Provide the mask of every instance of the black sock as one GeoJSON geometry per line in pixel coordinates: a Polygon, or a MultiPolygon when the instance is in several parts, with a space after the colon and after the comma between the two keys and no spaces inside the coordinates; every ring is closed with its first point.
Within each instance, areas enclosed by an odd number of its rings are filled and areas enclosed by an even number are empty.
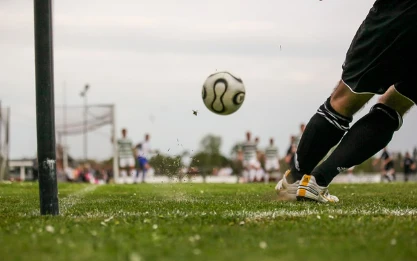
{"type": "Polygon", "coordinates": [[[394,110],[383,104],[376,104],[369,113],[356,122],[343,138],[338,146],[329,157],[320,165],[315,168],[312,172],[316,179],[317,184],[321,186],[328,186],[335,176],[346,169],[359,164],[371,157],[386,146],[391,141],[393,134],[402,124],[402,117],[394,110]]]}
{"type": "Polygon", "coordinates": [[[316,114],[311,118],[305,129],[298,146],[295,158],[295,164],[292,164],[291,173],[286,179],[291,183],[301,179],[304,174],[310,174],[311,172],[324,157],[332,147],[334,147],[340,140],[348,129],[349,127],[349,123],[353,120],[337,113],[330,105],[330,98],[328,98],[326,102],[318,109],[316,114]]]}

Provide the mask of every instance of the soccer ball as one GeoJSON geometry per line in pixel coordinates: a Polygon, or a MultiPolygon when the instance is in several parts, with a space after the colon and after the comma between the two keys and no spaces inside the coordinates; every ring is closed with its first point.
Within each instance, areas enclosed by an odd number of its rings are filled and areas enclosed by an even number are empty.
{"type": "Polygon", "coordinates": [[[227,115],[231,114],[235,112],[240,108],[244,101],[245,97],[245,88],[242,80],[239,78],[228,72],[218,72],[209,76],[206,80],[203,85],[202,92],[202,98],[205,105],[209,110],[217,114],[223,115],[227,115]]]}

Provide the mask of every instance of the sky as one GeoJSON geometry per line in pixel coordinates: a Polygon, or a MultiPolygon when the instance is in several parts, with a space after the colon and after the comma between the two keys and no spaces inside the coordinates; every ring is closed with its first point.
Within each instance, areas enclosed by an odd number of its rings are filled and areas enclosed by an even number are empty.
{"type": "MultiPolygon", "coordinates": [[[[223,141],[222,152],[229,156],[232,145],[243,140],[247,130],[260,138],[262,148],[272,136],[283,155],[288,146],[290,135],[298,133],[300,123],[306,123],[333,90],[341,75],[341,66],[353,36],[374,2],[370,0],[339,0],[335,1],[303,0],[294,1],[270,0],[217,0],[207,1],[185,0],[168,1],[114,0],[70,0],[53,2],[55,105],[83,105],[79,92],[89,83],[88,104],[114,104],[116,109],[116,127],[119,135],[121,128],[127,128],[129,137],[136,143],[142,141],[145,133],[150,133],[153,148],[173,155],[186,150],[193,152],[198,151],[200,140],[207,134],[220,135],[223,141]],[[205,108],[201,98],[201,88],[207,76],[219,70],[229,71],[242,78],[246,88],[246,98],[240,110],[229,116],[215,115],[205,108]],[[198,116],[193,115],[192,110],[199,110],[198,116]]],[[[11,128],[10,155],[12,159],[36,156],[36,141],[33,0],[0,0],[0,99],[3,105],[11,108],[11,128]]],[[[416,109],[406,116],[402,129],[396,133],[389,147],[397,151],[411,150],[417,143],[414,139],[417,128],[416,109]]],[[[103,159],[111,157],[110,127],[105,127],[88,135],[88,158],[103,159]]],[[[67,137],[70,154],[76,158],[83,158],[83,137],[67,137]]],[[[365,114],[376,98],[355,116],[355,121],[365,114]]]]}

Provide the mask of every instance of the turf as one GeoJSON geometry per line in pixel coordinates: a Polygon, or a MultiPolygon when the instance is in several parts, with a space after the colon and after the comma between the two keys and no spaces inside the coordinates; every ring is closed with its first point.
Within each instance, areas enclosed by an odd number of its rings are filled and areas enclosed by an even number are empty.
{"type": "Polygon", "coordinates": [[[228,185],[200,184],[176,184],[110,185],[100,186],[80,184],[59,184],[60,216],[39,216],[38,184],[34,183],[0,184],[0,260],[7,260],[169,260],[310,260],[417,260],[417,184],[334,184],[331,192],[338,195],[342,202],[336,205],[324,205],[311,202],[276,202],[272,184],[232,184],[228,185]]]}

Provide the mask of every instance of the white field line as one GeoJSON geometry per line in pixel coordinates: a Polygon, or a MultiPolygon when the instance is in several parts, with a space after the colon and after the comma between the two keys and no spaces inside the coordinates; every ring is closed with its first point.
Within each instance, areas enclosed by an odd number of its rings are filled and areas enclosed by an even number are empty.
{"type": "Polygon", "coordinates": [[[333,218],[345,216],[413,216],[417,216],[417,209],[398,209],[380,208],[373,210],[360,209],[352,210],[335,209],[319,210],[284,210],[262,211],[248,211],[242,210],[234,211],[230,210],[218,212],[212,211],[207,212],[201,211],[180,211],[180,210],[168,212],[161,211],[141,212],[128,212],[119,210],[112,213],[107,212],[97,211],[83,213],[82,217],[91,218],[106,218],[110,216],[119,217],[138,217],[149,218],[163,216],[171,218],[182,217],[203,217],[236,218],[245,219],[249,221],[264,220],[271,220],[284,217],[296,217],[319,216],[324,218],[326,217],[333,218]]]}
{"type": "Polygon", "coordinates": [[[318,216],[322,215],[325,216],[350,216],[354,215],[359,216],[412,216],[417,215],[417,209],[396,209],[380,208],[382,209],[374,210],[357,209],[351,210],[336,209],[320,210],[285,210],[263,211],[255,212],[257,211],[231,211],[225,214],[231,217],[237,217],[253,219],[273,219],[279,217],[295,217],[318,216]]]}
{"type": "MultiPolygon", "coordinates": [[[[89,186],[70,194],[67,196],[61,199],[59,197],[59,209],[60,215],[65,215],[67,211],[80,202],[86,194],[91,192],[95,190],[98,186],[99,185],[89,185],[89,186]]],[[[23,216],[39,216],[39,209],[36,209],[22,215],[23,216]]]]}
{"type": "Polygon", "coordinates": [[[68,210],[69,210],[76,205],[81,201],[82,201],[86,194],[90,193],[95,190],[98,186],[99,185],[90,185],[86,187],[71,194],[60,200],[59,199],[60,214],[65,215],[68,210]]]}

